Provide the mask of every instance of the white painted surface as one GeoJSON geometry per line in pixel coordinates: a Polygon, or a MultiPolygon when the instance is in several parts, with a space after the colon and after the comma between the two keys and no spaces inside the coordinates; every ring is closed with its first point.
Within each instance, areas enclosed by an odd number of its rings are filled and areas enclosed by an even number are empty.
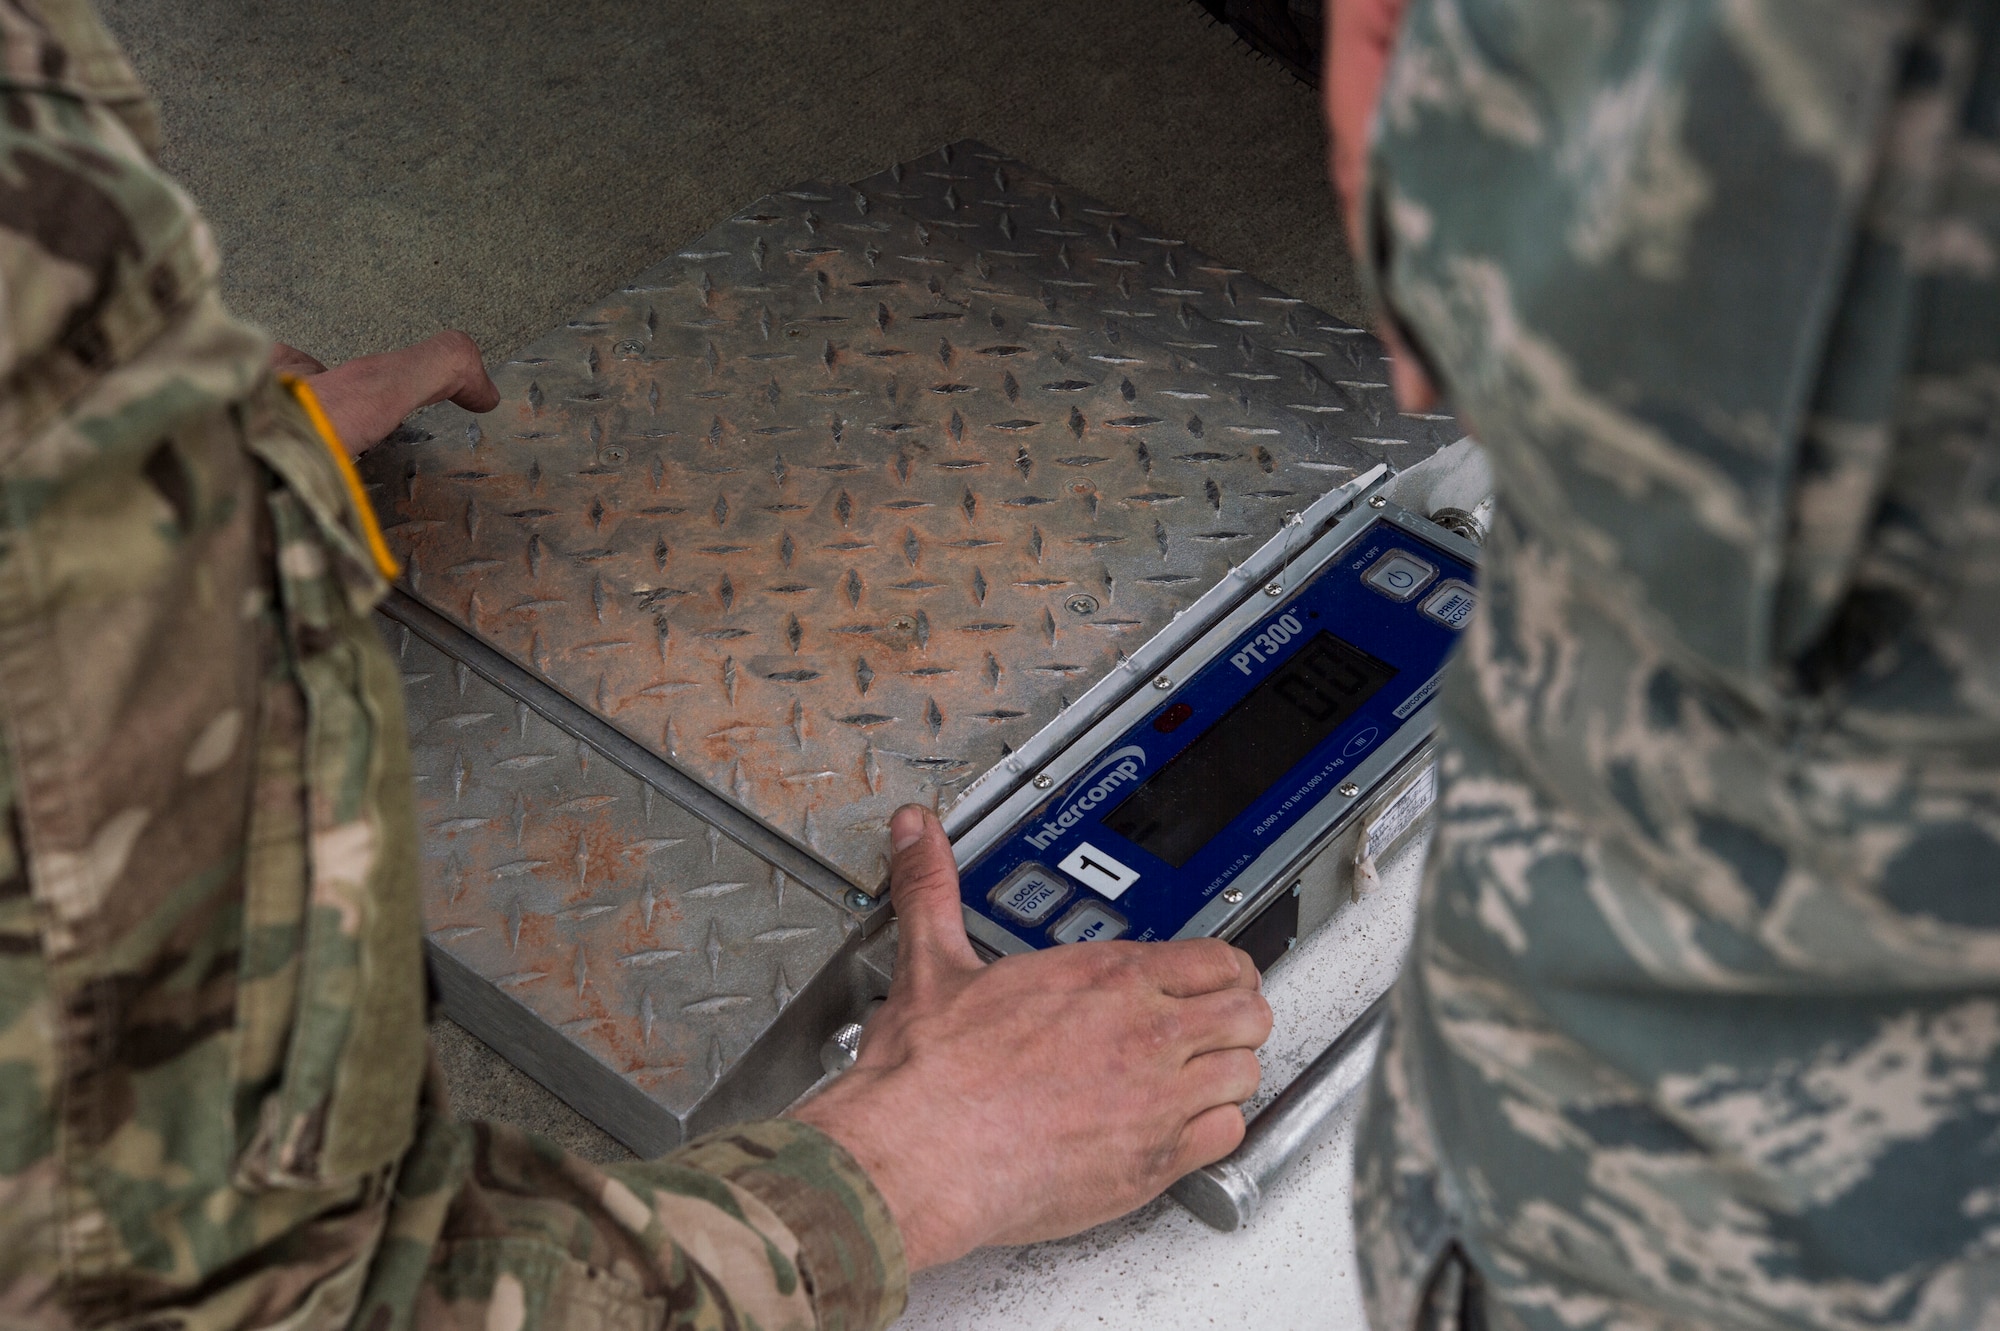
{"type": "MultiPolygon", "coordinates": [[[[1261,1331],[1363,1331],[1349,1207],[1354,1119],[1360,1095],[1347,1104],[1329,1137],[1310,1151],[1276,1187],[1253,1222],[1234,1234],[1217,1234],[1165,1197],[1122,1219],[1066,1240],[1015,1248],[979,1250],[958,1262],[920,1274],[913,1285],[904,1331],[991,1327],[1019,1331],[1178,1331],[1184,1328],[1257,1328],[1261,1331]]],[[[1264,1095],[1276,1093],[1364,1009],[1392,980],[1408,944],[1424,852],[1424,837],[1415,834],[1378,867],[1378,880],[1270,973],[1265,986],[1277,1023],[1264,1052],[1264,1095]]]]}

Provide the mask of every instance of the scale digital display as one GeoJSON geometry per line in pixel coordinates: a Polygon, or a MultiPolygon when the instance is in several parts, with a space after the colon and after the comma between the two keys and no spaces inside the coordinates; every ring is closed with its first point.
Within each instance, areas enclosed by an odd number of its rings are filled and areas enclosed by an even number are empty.
{"type": "Polygon", "coordinates": [[[1322,630],[1170,761],[1102,816],[1102,825],[1178,869],[1274,783],[1304,759],[1399,673],[1395,668],[1329,632],[1322,630]]]}

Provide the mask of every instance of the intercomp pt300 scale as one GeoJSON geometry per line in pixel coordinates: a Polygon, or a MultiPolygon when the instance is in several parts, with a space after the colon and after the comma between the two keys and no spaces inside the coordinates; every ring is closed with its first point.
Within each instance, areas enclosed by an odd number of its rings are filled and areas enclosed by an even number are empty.
{"type": "MultiPolygon", "coordinates": [[[[1150,940],[1213,936],[1235,939],[1265,967],[1333,910],[1341,874],[1311,867],[1392,786],[1410,813],[1385,808],[1377,836],[1399,833],[1430,799],[1435,779],[1421,762],[1434,729],[1428,708],[1455,640],[1473,613],[1475,545],[1377,495],[1336,521],[1303,552],[1281,560],[1270,580],[1249,585],[1197,639],[1178,648],[1202,624],[1201,607],[1150,646],[1164,658],[1155,673],[1087,728],[1090,698],[1038,740],[1057,750],[1038,773],[957,841],[968,932],[999,954],[1098,939],[1150,940]]],[[[1354,502],[1343,489],[1315,508],[1354,502]]]]}
{"type": "Polygon", "coordinates": [[[1369,497],[1385,472],[1407,477],[1459,434],[1450,416],[1397,413],[1380,347],[1356,329],[983,146],[965,142],[852,184],[808,182],[758,201],[495,368],[502,406],[481,418],[441,404],[366,456],[362,469],[407,576],[383,613],[407,685],[431,957],[446,1011],[638,1152],[659,1153],[706,1129],[781,1110],[821,1076],[823,1043],[888,990],[894,943],[882,897],[888,813],[910,799],[938,806],[968,868],[972,929],[995,952],[1092,937],[1220,933],[1267,958],[1329,917],[1366,850],[1408,824],[1427,796],[1422,693],[1470,600],[1470,548],[1369,497]]]}

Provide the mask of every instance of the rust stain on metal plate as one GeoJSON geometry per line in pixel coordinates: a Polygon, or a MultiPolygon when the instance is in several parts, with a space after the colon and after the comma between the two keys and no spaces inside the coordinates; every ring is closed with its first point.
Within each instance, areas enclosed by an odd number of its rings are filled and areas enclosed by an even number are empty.
{"type": "MultiPolygon", "coordinates": [[[[621,1078],[635,1085],[675,1120],[684,1119],[832,957],[850,927],[837,908],[447,656],[397,625],[388,634],[405,678],[419,819],[425,839],[425,920],[430,940],[482,977],[530,1018],[554,1028],[589,1057],[602,1078],[621,1078]]],[[[602,1086],[562,1085],[555,1089],[586,1109],[602,1101],[602,1086]]],[[[511,1028],[481,1023],[486,1038],[504,1041],[511,1028]]]]}

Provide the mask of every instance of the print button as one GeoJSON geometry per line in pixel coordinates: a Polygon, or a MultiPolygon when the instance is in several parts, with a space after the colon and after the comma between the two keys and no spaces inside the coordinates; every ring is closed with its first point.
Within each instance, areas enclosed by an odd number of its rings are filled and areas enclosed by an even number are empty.
{"type": "Polygon", "coordinates": [[[1469,621],[1476,606],[1476,593],[1472,587],[1461,581],[1454,579],[1443,582],[1419,607],[1423,613],[1437,622],[1455,630],[1462,629],[1469,621]]]}

